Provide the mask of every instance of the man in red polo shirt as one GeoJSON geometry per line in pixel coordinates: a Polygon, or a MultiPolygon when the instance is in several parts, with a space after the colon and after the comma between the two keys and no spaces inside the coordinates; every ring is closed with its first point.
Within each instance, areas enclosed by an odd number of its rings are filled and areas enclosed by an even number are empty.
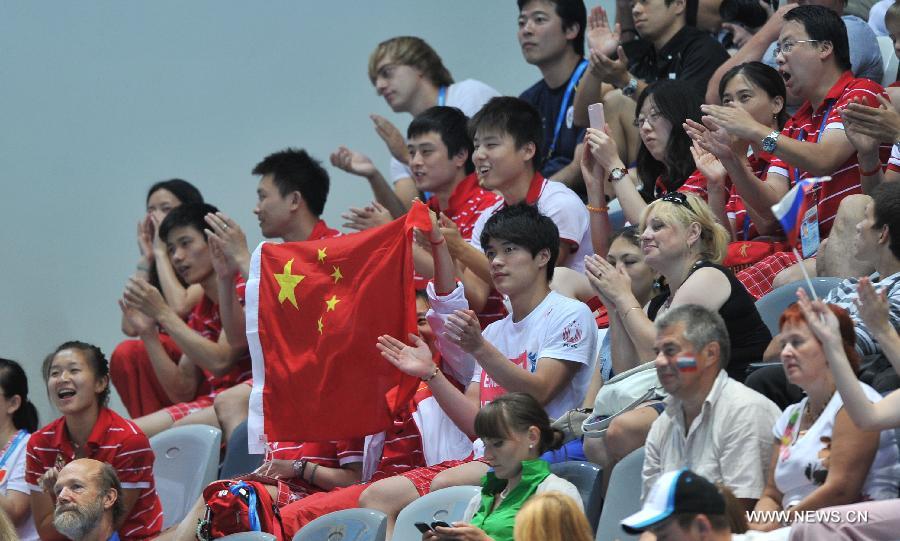
{"type": "MultiPolygon", "coordinates": [[[[756,213],[774,220],[770,205],[777,203],[794,183],[803,178],[830,175],[833,180],[817,184],[805,197],[800,240],[797,247],[813,274],[820,241],[830,235],[841,201],[849,195],[863,193],[872,187],[860,181],[873,173],[860,170],[855,150],[845,134],[840,112],[851,101],[858,100],[867,105],[878,106],[877,95],[884,95],[883,87],[871,80],[853,77],[850,71],[850,57],[846,27],[836,12],[822,6],[804,5],[787,12],[775,52],[779,70],[790,92],[805,100],[780,133],[753,120],[738,108],[709,105],[701,106],[707,117],[734,136],[759,142],[763,151],[773,155],[766,181],[768,202],[763,208],[755,208],[756,213]]],[[[758,297],[770,291],[776,274],[797,262],[791,254],[783,253],[770,256],[737,275],[752,294],[758,297]]],[[[837,234],[828,247],[828,253],[851,253],[850,247],[836,241],[847,236],[837,234]]],[[[883,162],[887,162],[889,147],[883,147],[883,162]]],[[[793,273],[791,268],[780,280],[793,273]]]]}
{"type": "MultiPolygon", "coordinates": [[[[268,239],[280,238],[284,242],[319,240],[339,236],[340,232],[331,228],[320,218],[327,200],[330,183],[329,175],[319,162],[302,149],[289,148],[269,155],[253,168],[252,174],[261,176],[257,189],[258,201],[253,211],[257,216],[262,234],[268,239]]],[[[220,251],[227,266],[225,273],[239,273],[245,280],[248,276],[251,256],[245,235],[238,224],[222,212],[206,215],[207,235],[211,246],[220,251]]],[[[248,403],[252,382],[249,378],[246,385],[235,386],[217,395],[214,402],[215,415],[205,411],[204,416],[212,418],[222,428],[224,441],[228,440],[236,427],[248,418],[248,403]]],[[[222,312],[223,327],[229,340],[241,345],[247,345],[244,310],[222,312]]]]}

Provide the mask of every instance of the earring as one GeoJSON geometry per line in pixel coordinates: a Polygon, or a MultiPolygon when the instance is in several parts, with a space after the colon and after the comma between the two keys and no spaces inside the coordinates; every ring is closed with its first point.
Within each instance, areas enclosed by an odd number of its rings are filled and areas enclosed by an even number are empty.
{"type": "Polygon", "coordinates": [[[529,444],[529,449],[533,449],[534,445],[533,444],[529,444]]]}

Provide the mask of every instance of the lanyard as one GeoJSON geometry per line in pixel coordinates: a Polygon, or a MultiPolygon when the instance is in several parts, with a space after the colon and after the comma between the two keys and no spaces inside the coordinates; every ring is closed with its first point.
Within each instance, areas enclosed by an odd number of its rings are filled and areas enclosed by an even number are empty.
{"type": "Polygon", "coordinates": [[[444,106],[446,101],[447,87],[442,85],[439,89],[437,106],[444,106]]]}
{"type": "Polygon", "coordinates": [[[562,124],[566,116],[569,101],[572,95],[574,89],[584,72],[588,66],[588,62],[583,58],[571,76],[561,102],[560,110],[557,116],[555,126],[553,138],[547,152],[548,160],[555,150],[562,124]]]}
{"type": "Polygon", "coordinates": [[[2,458],[0,458],[0,470],[4,467],[9,458],[9,457],[19,444],[28,434],[24,429],[20,429],[16,434],[7,444],[2,451],[2,458]]]}
{"type": "MultiPolygon", "coordinates": [[[[831,110],[836,100],[827,100],[827,106],[825,110],[819,130],[816,135],[815,143],[818,143],[825,127],[831,110]]],[[[794,184],[800,181],[800,170],[796,166],[794,169],[794,184]]],[[[801,129],[798,134],[797,141],[805,141],[805,132],[801,129]]],[[[819,184],[816,184],[813,189],[817,192],[819,184]]]]}

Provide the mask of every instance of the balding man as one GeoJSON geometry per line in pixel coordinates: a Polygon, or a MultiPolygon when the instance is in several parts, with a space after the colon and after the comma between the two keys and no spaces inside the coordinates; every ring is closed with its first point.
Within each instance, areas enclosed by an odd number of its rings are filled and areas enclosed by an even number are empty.
{"type": "Polygon", "coordinates": [[[123,517],[125,510],[124,504],[120,497],[122,489],[114,468],[108,464],[91,459],[78,459],[64,466],[58,475],[54,488],[56,496],[53,525],[60,533],[74,541],[118,541],[119,537],[115,529],[123,517]]]}

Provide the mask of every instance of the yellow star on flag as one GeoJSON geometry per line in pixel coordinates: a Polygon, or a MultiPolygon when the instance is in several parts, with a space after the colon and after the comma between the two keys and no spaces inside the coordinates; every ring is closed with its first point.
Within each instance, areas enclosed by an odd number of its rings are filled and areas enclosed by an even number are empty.
{"type": "Polygon", "coordinates": [[[323,319],[323,317],[320,317],[317,322],[317,326],[319,334],[322,334],[324,326],[323,319]]]}
{"type": "Polygon", "coordinates": [[[296,275],[292,274],[292,264],[295,259],[291,259],[285,263],[282,274],[275,273],[274,276],[280,287],[278,295],[279,303],[283,304],[285,300],[289,300],[295,308],[299,309],[294,293],[295,287],[306,277],[303,275],[296,275]]]}
{"type": "Polygon", "coordinates": [[[343,276],[341,272],[339,267],[335,266],[333,266],[334,271],[331,275],[334,279],[334,283],[336,284],[339,280],[343,278],[343,276]]]}
{"type": "Polygon", "coordinates": [[[341,301],[339,300],[334,294],[331,299],[329,299],[325,300],[327,307],[326,312],[329,311],[334,311],[336,304],[341,301]]]}
{"type": "Polygon", "coordinates": [[[327,256],[326,252],[327,248],[328,247],[324,247],[317,250],[318,252],[318,260],[321,264],[322,263],[324,262],[327,256]]]}

